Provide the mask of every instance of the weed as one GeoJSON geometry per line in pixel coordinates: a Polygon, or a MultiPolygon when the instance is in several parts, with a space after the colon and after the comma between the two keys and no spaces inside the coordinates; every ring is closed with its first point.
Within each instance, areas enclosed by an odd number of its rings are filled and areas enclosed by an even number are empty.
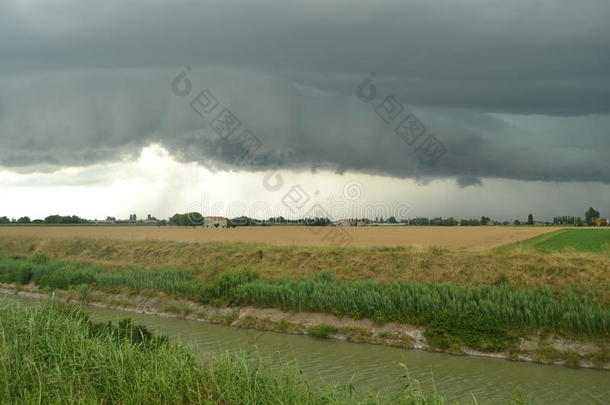
{"type": "Polygon", "coordinates": [[[319,325],[311,326],[307,328],[307,334],[313,337],[322,339],[326,339],[330,337],[330,335],[337,332],[337,328],[331,325],[325,324],[321,324],[319,325]]]}
{"type": "Polygon", "coordinates": [[[498,352],[506,350],[515,339],[508,335],[505,327],[495,318],[484,314],[468,312],[455,313],[443,311],[438,313],[424,334],[432,346],[445,350],[460,351],[462,345],[483,351],[494,352],[498,352]]]}

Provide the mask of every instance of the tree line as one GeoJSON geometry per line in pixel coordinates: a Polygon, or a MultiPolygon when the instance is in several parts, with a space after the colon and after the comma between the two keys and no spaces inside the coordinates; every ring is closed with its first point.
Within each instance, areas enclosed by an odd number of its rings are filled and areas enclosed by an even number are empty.
{"type": "Polygon", "coordinates": [[[0,217],[0,224],[7,224],[11,223],[24,224],[31,224],[29,223],[38,224],[85,224],[94,222],[74,215],[72,216],[51,215],[41,219],[36,219],[32,220],[27,216],[21,217],[17,219],[10,219],[5,216],[0,217]]]}
{"type": "MultiPolygon", "coordinates": [[[[479,219],[457,219],[453,217],[437,217],[431,218],[419,217],[397,220],[393,215],[386,219],[377,217],[373,220],[366,218],[349,218],[353,223],[364,224],[378,223],[385,224],[398,224],[416,226],[471,226],[494,225],[510,225],[508,221],[495,221],[484,215],[479,219]]],[[[240,216],[228,220],[228,226],[264,226],[280,224],[289,224],[309,226],[324,226],[333,225],[334,221],[327,217],[318,217],[295,219],[287,219],[281,216],[264,219],[258,219],[245,216],[240,216]]],[[[584,218],[573,216],[554,216],[552,222],[535,222],[533,214],[529,213],[525,222],[515,218],[512,225],[534,225],[538,223],[548,225],[597,226],[609,226],[607,219],[600,216],[600,212],[591,206],[585,213],[584,218]]],[[[27,216],[16,219],[5,216],[0,217],[0,224],[93,224],[97,221],[74,216],[51,215],[41,219],[32,220],[27,216]]],[[[146,221],[159,225],[196,226],[204,224],[204,216],[197,212],[177,213],[168,219],[159,220],[149,214],[146,221]]],[[[117,220],[113,217],[107,217],[105,221],[116,223],[130,223],[137,222],[136,214],[131,214],[129,220],[117,220]]]]}
{"type": "MultiPolygon", "coordinates": [[[[0,217],[0,224],[48,224],[52,225],[63,224],[94,224],[99,221],[87,219],[74,215],[69,215],[65,216],[59,215],[51,215],[41,219],[36,219],[32,220],[27,216],[21,217],[16,219],[5,216],[0,217]]],[[[123,223],[136,222],[136,217],[133,213],[130,217],[129,221],[125,220],[117,220],[113,217],[107,217],[105,221],[117,223],[123,223]]],[[[147,221],[155,221],[167,224],[166,220],[159,221],[155,218],[149,215],[147,221]]]]}

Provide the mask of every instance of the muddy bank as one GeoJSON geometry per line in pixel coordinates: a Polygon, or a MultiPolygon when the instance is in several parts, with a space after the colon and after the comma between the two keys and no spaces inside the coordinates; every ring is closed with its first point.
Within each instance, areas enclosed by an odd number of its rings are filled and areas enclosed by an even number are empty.
{"type": "Polygon", "coordinates": [[[532,335],[520,339],[509,351],[492,353],[480,351],[465,347],[450,351],[442,350],[429,344],[424,336],[425,328],[401,323],[387,323],[381,326],[369,320],[359,320],[327,314],[303,312],[292,312],[271,308],[240,307],[236,308],[207,306],[183,300],[175,300],[162,295],[139,295],[133,296],[108,294],[97,291],[84,292],[58,290],[51,294],[45,293],[33,285],[19,286],[8,284],[0,284],[0,293],[40,299],[47,299],[55,297],[63,301],[145,314],[209,322],[223,325],[292,334],[307,335],[359,343],[365,343],[462,355],[466,355],[578,367],[610,370],[610,343],[603,341],[576,341],[548,334],[532,335]]]}

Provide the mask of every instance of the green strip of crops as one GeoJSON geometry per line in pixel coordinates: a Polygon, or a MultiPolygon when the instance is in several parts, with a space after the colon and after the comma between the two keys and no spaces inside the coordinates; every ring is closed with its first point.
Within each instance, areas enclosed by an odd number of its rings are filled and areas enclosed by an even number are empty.
{"type": "Polygon", "coordinates": [[[43,288],[66,289],[82,285],[104,291],[113,291],[119,288],[127,288],[136,293],[143,290],[160,291],[172,296],[214,305],[277,307],[290,310],[331,313],[340,316],[371,319],[380,323],[393,321],[432,325],[449,316],[466,314],[481,320],[487,319],[505,327],[543,329],[585,336],[610,337],[610,310],[569,290],[560,297],[547,288],[533,289],[517,289],[507,284],[470,288],[446,284],[407,282],[382,283],[374,280],[351,282],[336,280],[330,272],[323,272],[313,277],[299,280],[274,280],[260,279],[255,273],[225,273],[208,283],[196,281],[192,273],[170,269],[160,271],[138,270],[108,272],[100,268],[48,260],[42,256],[31,259],[0,259],[0,281],[26,284],[32,282],[43,288]]]}
{"type": "MultiPolygon", "coordinates": [[[[345,388],[329,387],[313,390],[292,364],[275,364],[255,356],[228,354],[197,360],[183,347],[169,344],[166,339],[152,336],[146,329],[123,321],[117,325],[92,323],[86,314],[75,308],[53,302],[37,308],[26,308],[13,304],[0,304],[0,339],[2,343],[0,354],[0,404],[223,404],[242,404],[272,405],[281,404],[386,404],[390,402],[362,393],[357,398],[345,388]]],[[[405,380],[405,391],[390,403],[401,405],[442,405],[446,403],[439,395],[426,395],[419,390],[414,382],[405,380]]]]}
{"type": "Polygon", "coordinates": [[[556,251],[566,250],[566,248],[584,252],[606,253],[610,253],[610,229],[572,229],[560,232],[548,238],[537,240],[533,240],[530,244],[539,250],[556,251]]]}

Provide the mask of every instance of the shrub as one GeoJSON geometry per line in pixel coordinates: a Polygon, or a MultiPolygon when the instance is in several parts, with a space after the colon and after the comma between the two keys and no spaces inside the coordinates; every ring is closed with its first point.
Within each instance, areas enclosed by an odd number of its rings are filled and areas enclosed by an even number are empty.
{"type": "Polygon", "coordinates": [[[441,311],[436,316],[424,333],[430,344],[436,347],[447,350],[449,349],[458,350],[465,346],[484,351],[497,352],[506,350],[513,341],[514,343],[514,338],[508,335],[506,328],[498,319],[486,314],[468,312],[454,313],[446,311],[441,311]]]}
{"type": "Polygon", "coordinates": [[[0,261],[0,282],[7,283],[29,284],[33,276],[31,263],[26,261],[12,258],[2,258],[0,261]]]}
{"type": "Polygon", "coordinates": [[[67,289],[72,286],[82,284],[91,284],[95,282],[96,278],[96,272],[89,268],[81,268],[73,264],[66,264],[58,262],[49,262],[42,264],[34,264],[32,270],[32,279],[37,285],[54,289],[67,289]]]}
{"type": "Polygon", "coordinates": [[[31,261],[35,264],[45,264],[49,262],[49,260],[47,256],[43,254],[36,254],[36,255],[32,257],[31,261]]]}
{"type": "Polygon", "coordinates": [[[245,271],[241,272],[230,272],[221,274],[212,284],[211,288],[206,291],[211,294],[211,298],[221,301],[229,305],[238,305],[243,299],[237,289],[238,287],[252,282],[258,279],[258,274],[250,271],[245,271]]]}

